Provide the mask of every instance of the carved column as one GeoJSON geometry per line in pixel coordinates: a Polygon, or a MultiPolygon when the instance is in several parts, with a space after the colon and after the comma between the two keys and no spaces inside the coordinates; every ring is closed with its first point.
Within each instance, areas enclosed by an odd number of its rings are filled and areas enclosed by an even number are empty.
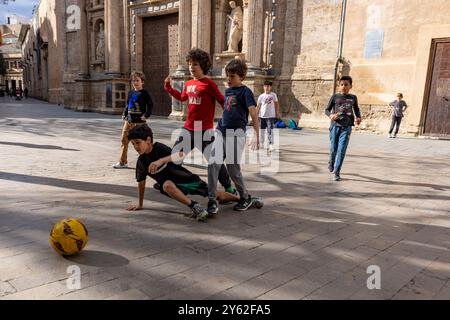
{"type": "Polygon", "coordinates": [[[211,47],[211,43],[210,39],[211,35],[211,0],[192,0],[192,46],[197,47],[206,51],[210,53],[211,47]]]}
{"type": "Polygon", "coordinates": [[[178,67],[175,73],[182,75],[189,74],[186,64],[185,58],[191,48],[191,39],[192,5],[192,0],[180,0],[179,15],[179,34],[178,32],[179,56],[178,67]]]}
{"type": "Polygon", "coordinates": [[[88,30],[86,8],[86,0],[79,0],[81,12],[80,23],[79,39],[80,49],[80,69],[79,76],[82,78],[89,78],[89,51],[88,34],[88,30]]]}
{"type": "Polygon", "coordinates": [[[217,55],[217,53],[221,53],[227,49],[225,47],[224,49],[225,37],[225,31],[226,19],[224,18],[223,5],[222,1],[217,1],[216,3],[215,26],[216,24],[215,41],[215,49],[214,51],[217,55]]]}
{"type": "Polygon", "coordinates": [[[262,73],[261,69],[262,57],[262,38],[264,34],[263,25],[265,15],[263,9],[263,1],[259,0],[244,0],[244,32],[243,51],[245,52],[249,67],[249,73],[262,73]]]}
{"type": "Polygon", "coordinates": [[[106,42],[106,55],[108,58],[107,73],[114,75],[119,75],[121,70],[120,69],[120,39],[121,35],[120,20],[120,6],[118,0],[105,0],[105,6],[106,28],[105,32],[107,41],[106,42]]]}

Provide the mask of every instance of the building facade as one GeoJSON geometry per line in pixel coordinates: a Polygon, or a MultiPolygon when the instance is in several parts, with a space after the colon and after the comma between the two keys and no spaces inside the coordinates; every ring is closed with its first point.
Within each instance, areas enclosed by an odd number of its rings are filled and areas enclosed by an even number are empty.
{"type": "Polygon", "coordinates": [[[44,100],[54,103],[60,104],[64,103],[64,99],[63,95],[64,91],[63,76],[65,67],[64,64],[64,48],[65,38],[63,26],[65,22],[64,10],[62,1],[54,1],[42,0],[36,8],[34,16],[29,27],[22,30],[19,40],[21,46],[23,58],[23,70],[25,86],[29,89],[29,95],[35,98],[44,100]]]}
{"type": "Polygon", "coordinates": [[[18,41],[21,30],[26,28],[26,25],[18,24],[7,24],[5,25],[0,25],[0,33],[2,40],[0,46],[0,52],[3,56],[5,65],[6,73],[5,75],[0,75],[0,89],[9,92],[13,89],[19,88],[23,89],[24,87],[23,81],[22,58],[21,50],[18,41]]]}
{"type": "MultiPolygon", "coordinates": [[[[358,95],[364,118],[361,129],[377,132],[385,132],[391,119],[386,105],[394,99],[397,92],[402,92],[409,107],[402,125],[403,133],[441,136],[450,135],[449,91],[450,41],[450,1],[438,0],[425,3],[419,0],[234,0],[67,0],[63,2],[52,0],[42,0],[38,12],[50,22],[44,33],[43,23],[47,20],[40,18],[32,33],[35,38],[39,31],[43,41],[38,39],[25,41],[24,45],[29,54],[40,44],[41,69],[43,65],[42,57],[54,51],[54,58],[47,58],[52,67],[48,71],[56,69],[59,76],[39,90],[62,92],[62,101],[66,107],[74,110],[119,113],[125,104],[131,70],[141,70],[148,76],[144,86],[151,94],[155,103],[155,114],[178,119],[185,117],[186,107],[173,100],[164,92],[162,82],[171,73],[175,87],[182,89],[184,82],[189,78],[185,57],[190,48],[199,47],[211,53],[214,65],[210,75],[223,90],[224,79],[223,68],[230,59],[237,57],[247,60],[249,73],[245,83],[258,95],[263,91],[262,84],[265,79],[274,79],[274,90],[279,94],[283,118],[294,118],[302,126],[325,129],[330,122],[323,112],[333,91],[336,77],[350,73],[354,80],[353,92],[358,95]],[[236,10],[242,10],[241,27],[234,50],[229,51],[230,19],[236,16],[236,10]]],[[[39,70],[34,62],[26,61],[30,73],[39,70]]]]}

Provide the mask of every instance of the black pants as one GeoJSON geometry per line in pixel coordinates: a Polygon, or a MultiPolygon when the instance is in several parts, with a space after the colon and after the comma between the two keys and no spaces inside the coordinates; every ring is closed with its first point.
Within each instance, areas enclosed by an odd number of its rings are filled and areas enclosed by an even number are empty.
{"type": "Polygon", "coordinates": [[[392,133],[394,129],[394,126],[396,126],[395,130],[395,134],[397,134],[399,130],[400,125],[402,118],[403,117],[398,117],[394,115],[392,117],[392,121],[391,126],[389,132],[389,134],[393,134],[392,133]]]}
{"type": "MultiPolygon", "coordinates": [[[[201,132],[201,141],[195,141],[195,132],[183,128],[181,134],[178,138],[174,145],[174,148],[181,143],[181,150],[187,155],[195,148],[202,152],[203,156],[209,161],[211,149],[206,149],[214,140],[214,131],[210,130],[211,136],[210,134],[211,139],[204,139],[205,135],[205,131],[201,132]]],[[[221,185],[226,189],[231,186],[231,180],[227,170],[223,163],[219,172],[219,177],[218,179],[221,185]]],[[[179,145],[176,150],[180,149],[179,145]]]]}

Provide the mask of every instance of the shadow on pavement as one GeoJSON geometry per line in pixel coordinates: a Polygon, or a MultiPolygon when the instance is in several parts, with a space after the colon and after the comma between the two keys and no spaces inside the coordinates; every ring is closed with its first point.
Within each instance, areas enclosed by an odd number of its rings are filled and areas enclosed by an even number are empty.
{"type": "Polygon", "coordinates": [[[124,266],[129,264],[129,260],[122,256],[115,254],[107,252],[86,250],[74,256],[68,256],[64,257],[65,259],[78,264],[91,266],[98,267],[115,267],[124,266]]]}
{"type": "Polygon", "coordinates": [[[73,151],[80,151],[79,149],[75,149],[65,148],[59,146],[49,145],[42,145],[25,143],[11,142],[0,141],[0,144],[4,145],[17,146],[29,148],[42,149],[56,150],[73,151]]]}

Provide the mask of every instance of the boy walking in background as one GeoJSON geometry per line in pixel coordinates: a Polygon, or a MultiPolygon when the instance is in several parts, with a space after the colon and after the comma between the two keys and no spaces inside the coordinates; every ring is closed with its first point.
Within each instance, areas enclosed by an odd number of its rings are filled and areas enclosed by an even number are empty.
{"type": "Polygon", "coordinates": [[[234,210],[241,211],[247,210],[252,204],[252,198],[249,194],[245,186],[240,166],[242,155],[245,149],[246,129],[249,112],[252,119],[255,132],[252,148],[255,149],[259,148],[259,125],[255,99],[251,90],[241,83],[246,78],[247,70],[247,65],[242,60],[234,59],[229,62],[225,68],[227,79],[228,87],[225,92],[225,102],[223,114],[218,124],[216,129],[211,158],[208,167],[208,198],[209,198],[207,210],[209,215],[215,215],[218,211],[218,205],[216,199],[216,193],[218,174],[225,158],[228,171],[236,187],[240,197],[239,203],[234,206],[234,210]]]}
{"type": "Polygon", "coordinates": [[[389,109],[393,109],[391,126],[389,132],[389,138],[396,138],[396,137],[398,133],[401,121],[403,117],[403,112],[407,109],[407,105],[405,101],[401,99],[403,99],[403,94],[398,92],[397,96],[397,100],[394,101],[389,104],[389,109]],[[396,127],[394,135],[392,135],[393,129],[394,131],[394,126],[396,127]]]}
{"type": "Polygon", "coordinates": [[[356,95],[348,94],[352,87],[352,78],[349,76],[343,76],[339,81],[339,93],[334,94],[331,98],[325,111],[325,114],[331,119],[330,132],[330,158],[327,169],[334,174],[333,178],[335,182],[341,180],[340,174],[352,130],[353,124],[359,125],[361,121],[361,116],[356,95]]]}
{"type": "MultiPolygon", "coordinates": [[[[225,99],[215,83],[206,76],[212,66],[211,58],[208,53],[200,49],[191,49],[186,58],[193,79],[186,82],[182,93],[172,88],[170,75],[166,79],[164,85],[165,90],[176,99],[183,102],[188,100],[188,111],[187,118],[181,133],[173,147],[176,151],[183,151],[186,155],[190,153],[194,147],[201,151],[204,157],[209,161],[210,155],[210,150],[206,147],[212,143],[211,137],[207,136],[214,127],[215,102],[217,101],[222,107],[225,99]],[[195,141],[194,137],[198,131],[201,131],[201,141],[195,141]],[[207,137],[205,139],[205,132],[207,137]]],[[[237,195],[235,188],[231,185],[231,181],[225,166],[220,166],[219,180],[227,192],[237,195]]]]}
{"type": "Polygon", "coordinates": [[[135,127],[146,123],[146,120],[151,116],[153,108],[153,103],[151,97],[147,91],[143,89],[143,86],[145,79],[144,73],[135,71],[131,75],[133,90],[129,92],[127,102],[122,114],[122,118],[124,121],[121,140],[121,152],[119,162],[113,165],[113,168],[118,169],[128,168],[128,164],[127,157],[129,141],[128,138],[128,134],[129,130],[135,127]]]}
{"type": "Polygon", "coordinates": [[[257,112],[259,117],[261,133],[260,143],[262,148],[264,146],[265,138],[265,132],[267,129],[268,141],[268,145],[267,147],[268,151],[273,151],[273,130],[276,119],[279,118],[280,112],[280,108],[277,97],[276,93],[272,92],[272,82],[267,80],[264,83],[264,93],[259,96],[258,99],[257,112]]]}

